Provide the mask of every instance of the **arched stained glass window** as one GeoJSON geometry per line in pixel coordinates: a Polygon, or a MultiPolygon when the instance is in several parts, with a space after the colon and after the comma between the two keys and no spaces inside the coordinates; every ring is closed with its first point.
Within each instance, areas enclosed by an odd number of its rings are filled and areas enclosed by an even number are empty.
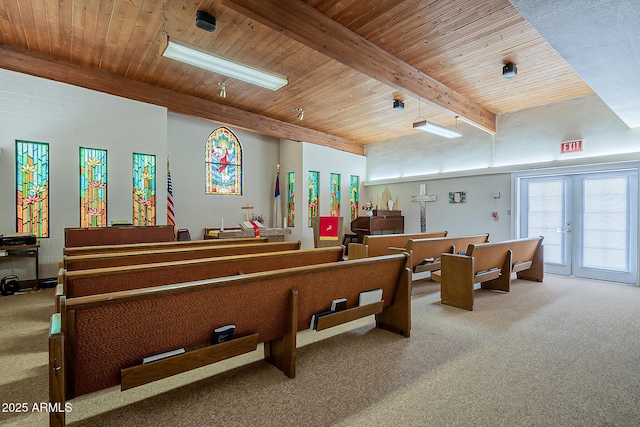
{"type": "Polygon", "coordinates": [[[242,195],[243,191],[242,168],[242,147],[240,142],[233,132],[225,127],[220,127],[212,132],[207,139],[205,146],[205,194],[242,195]]]}

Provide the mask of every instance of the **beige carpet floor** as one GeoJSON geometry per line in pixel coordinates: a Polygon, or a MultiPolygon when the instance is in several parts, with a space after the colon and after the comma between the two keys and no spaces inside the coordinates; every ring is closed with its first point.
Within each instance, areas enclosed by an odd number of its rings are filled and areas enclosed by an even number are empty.
{"type": "MultiPolygon", "coordinates": [[[[326,332],[300,332],[296,379],[290,379],[262,360],[262,349],[235,359],[123,392],[118,387],[71,399],[72,411],[66,418],[69,426],[515,426],[640,426],[640,288],[547,275],[543,284],[516,280],[509,294],[478,290],[473,313],[439,304],[439,285],[426,281],[415,282],[412,306],[412,331],[409,339],[373,327],[371,317],[326,332]]],[[[27,403],[27,413],[0,412],[0,426],[47,426],[48,415],[32,411],[33,403],[47,402],[47,331],[49,315],[53,312],[53,289],[0,298],[0,401],[6,410],[9,403],[27,403]]]]}

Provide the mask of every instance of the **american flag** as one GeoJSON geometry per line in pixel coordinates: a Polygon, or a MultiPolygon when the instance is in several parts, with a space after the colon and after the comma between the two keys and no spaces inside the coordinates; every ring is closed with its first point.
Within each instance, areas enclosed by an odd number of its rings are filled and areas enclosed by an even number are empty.
{"type": "Polygon", "coordinates": [[[169,158],[167,158],[167,225],[173,225],[175,230],[176,221],[175,218],[175,209],[173,197],[173,192],[171,175],[170,171],[169,158]]]}

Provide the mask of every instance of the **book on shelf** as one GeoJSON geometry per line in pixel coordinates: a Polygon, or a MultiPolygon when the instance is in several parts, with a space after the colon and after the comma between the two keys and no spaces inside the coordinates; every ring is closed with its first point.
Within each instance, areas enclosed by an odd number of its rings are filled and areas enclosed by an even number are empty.
{"type": "Polygon", "coordinates": [[[329,310],[322,312],[312,315],[310,325],[310,329],[314,330],[317,329],[318,319],[321,317],[334,313],[334,311],[332,310],[329,310]]]}
{"type": "Polygon", "coordinates": [[[335,299],[332,301],[331,310],[334,311],[341,311],[346,309],[347,307],[347,299],[345,298],[337,298],[339,299],[335,299]]]}
{"type": "Polygon", "coordinates": [[[185,353],[185,349],[184,348],[180,348],[178,349],[162,353],[147,357],[143,358],[143,364],[145,364],[156,361],[164,359],[181,354],[185,353]]]}
{"type": "Polygon", "coordinates": [[[361,292],[359,295],[359,306],[361,306],[374,303],[382,300],[382,292],[383,292],[381,288],[378,288],[370,290],[361,292]]]}
{"type": "Polygon", "coordinates": [[[236,327],[235,325],[225,325],[214,330],[213,339],[213,344],[225,342],[233,339],[236,327]]]}

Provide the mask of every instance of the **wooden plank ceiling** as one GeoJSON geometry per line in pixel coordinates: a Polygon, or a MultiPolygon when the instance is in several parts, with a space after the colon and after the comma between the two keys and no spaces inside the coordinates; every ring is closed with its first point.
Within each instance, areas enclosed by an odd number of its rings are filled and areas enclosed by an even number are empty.
{"type": "Polygon", "coordinates": [[[507,0],[235,0],[213,1],[169,0],[73,0],[61,2],[42,0],[0,0],[0,67],[73,84],[167,107],[171,111],[213,120],[277,137],[308,141],[360,154],[367,143],[398,138],[415,132],[411,125],[419,116],[444,126],[452,126],[455,114],[489,132],[495,131],[495,115],[593,92],[507,0]],[[173,39],[255,66],[288,75],[289,85],[274,92],[159,56],[164,31],[173,39]],[[212,34],[195,26],[195,13],[200,9],[216,16],[217,28],[212,34]],[[507,80],[500,75],[504,62],[517,63],[518,78],[507,80]],[[405,111],[392,110],[393,99],[405,100],[405,111]],[[226,84],[227,98],[219,98],[219,82],[226,84]],[[304,120],[298,121],[296,108],[304,108],[304,120]]]}

